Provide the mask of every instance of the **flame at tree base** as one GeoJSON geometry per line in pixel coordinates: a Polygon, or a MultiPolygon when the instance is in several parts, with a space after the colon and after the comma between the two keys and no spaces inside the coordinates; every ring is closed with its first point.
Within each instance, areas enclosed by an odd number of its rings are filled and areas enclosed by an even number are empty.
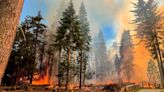
{"type": "Polygon", "coordinates": [[[34,79],[33,80],[32,85],[50,85],[50,83],[48,74],[43,76],[42,76],[38,74],[36,75],[34,75],[34,79]]]}

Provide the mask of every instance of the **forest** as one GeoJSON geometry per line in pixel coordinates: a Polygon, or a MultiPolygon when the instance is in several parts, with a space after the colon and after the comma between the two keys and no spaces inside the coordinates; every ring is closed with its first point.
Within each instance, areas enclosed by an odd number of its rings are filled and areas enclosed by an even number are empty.
{"type": "MultiPolygon", "coordinates": [[[[35,15],[25,15],[23,11],[25,6],[28,1],[24,0],[0,0],[0,68],[0,92],[43,92],[41,91],[48,92],[160,92],[164,91],[164,16],[162,7],[164,6],[164,1],[158,2],[158,0],[135,0],[135,2],[128,2],[128,4],[134,6],[127,11],[132,14],[133,14],[129,21],[125,21],[129,25],[133,25],[134,28],[128,27],[130,28],[125,27],[119,31],[120,28],[116,29],[107,27],[106,29],[100,28],[95,32],[90,15],[93,15],[89,9],[87,1],[62,0],[58,1],[59,6],[56,15],[53,19],[54,20],[50,25],[50,21],[45,16],[44,11],[40,9],[35,12],[35,15]],[[116,31],[116,32],[107,34],[106,31],[116,31]],[[80,3],[78,9],[77,7],[76,2],[80,3]],[[105,37],[112,37],[112,40],[105,37]],[[26,17],[21,18],[24,14],[26,17]],[[146,60],[143,62],[139,60],[146,60]]],[[[97,16],[96,15],[97,20],[102,19],[97,16]]],[[[113,0],[105,0],[109,2],[113,0]]],[[[39,4],[40,1],[35,1],[39,4]]],[[[120,26],[114,22],[118,27],[120,26]]],[[[43,1],[44,3],[49,1],[43,1]]]]}

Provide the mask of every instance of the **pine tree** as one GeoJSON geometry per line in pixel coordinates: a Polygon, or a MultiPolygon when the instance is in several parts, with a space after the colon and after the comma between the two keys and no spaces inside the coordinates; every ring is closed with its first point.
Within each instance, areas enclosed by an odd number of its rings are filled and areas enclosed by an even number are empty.
{"type": "MultiPolygon", "coordinates": [[[[35,43],[34,45],[35,45],[34,49],[35,57],[35,62],[37,62],[39,64],[40,74],[42,74],[43,65],[42,60],[43,62],[44,48],[45,42],[44,37],[44,33],[47,29],[47,26],[46,25],[42,23],[43,17],[41,16],[41,12],[38,12],[38,15],[33,17],[34,16],[27,16],[24,23],[23,23],[22,27],[27,28],[24,30],[27,30],[33,32],[34,39],[33,39],[35,43]]],[[[30,83],[32,83],[33,74],[31,74],[31,78],[30,83]]]]}
{"type": "Polygon", "coordinates": [[[12,46],[15,38],[17,25],[18,25],[19,19],[21,12],[23,4],[23,0],[0,0],[0,22],[1,20],[0,27],[0,68],[1,66],[0,73],[0,85],[6,68],[8,63],[8,61],[11,51],[12,46]]]}
{"type": "Polygon", "coordinates": [[[120,81],[120,73],[121,69],[120,65],[121,65],[120,59],[116,53],[115,59],[115,63],[114,61],[115,67],[115,71],[117,72],[118,78],[118,84],[120,81]]]}
{"type": "Polygon", "coordinates": [[[62,14],[65,9],[67,6],[66,7],[67,3],[66,5],[67,0],[60,0],[58,6],[57,12],[55,17],[53,18],[55,18],[51,26],[50,30],[48,34],[49,36],[47,38],[47,45],[46,43],[47,50],[46,48],[47,54],[48,62],[51,63],[49,72],[50,74],[50,80],[52,84],[55,84],[57,80],[60,87],[61,85],[60,86],[61,82],[59,82],[61,78],[59,78],[60,76],[59,71],[60,73],[60,67],[56,67],[61,63],[58,62],[62,60],[60,60],[61,54],[60,49],[58,47],[56,43],[54,43],[56,38],[55,38],[54,34],[56,34],[57,28],[60,24],[58,21],[60,20],[61,17],[62,19],[62,14]],[[57,78],[59,79],[56,79],[57,78]]]}
{"type": "Polygon", "coordinates": [[[10,85],[18,85],[18,79],[26,77],[29,79],[31,79],[31,73],[32,75],[35,71],[36,73],[36,63],[34,59],[35,57],[35,52],[34,54],[35,47],[34,49],[35,45],[33,44],[35,44],[33,40],[34,40],[34,35],[31,31],[27,30],[27,26],[24,26],[27,24],[24,22],[22,22],[20,27],[18,27],[18,28],[15,41],[14,42],[14,43],[10,58],[9,59],[9,63],[5,72],[5,75],[3,79],[3,82],[6,84],[7,80],[12,80],[14,81],[10,81],[12,82],[7,84],[10,85]],[[8,79],[6,80],[4,79],[8,79]]]}
{"type": "Polygon", "coordinates": [[[67,53],[67,60],[66,75],[66,83],[65,87],[66,91],[68,89],[69,79],[70,68],[71,58],[72,51],[76,49],[77,41],[77,39],[79,39],[80,30],[79,22],[77,18],[78,18],[75,14],[74,6],[73,5],[72,1],[70,1],[69,5],[63,13],[63,18],[61,18],[60,23],[59,21],[60,25],[57,30],[56,37],[55,36],[56,40],[57,41],[55,41],[57,45],[59,45],[59,47],[67,53]],[[60,45],[58,44],[62,44],[63,45],[60,45]]]}
{"type": "Polygon", "coordinates": [[[80,75],[79,88],[81,88],[82,82],[82,78],[83,78],[83,86],[85,82],[85,76],[87,63],[88,57],[87,59],[88,54],[87,52],[89,51],[89,47],[91,38],[89,35],[89,30],[90,32],[89,28],[89,24],[87,20],[87,13],[83,2],[82,1],[79,13],[80,30],[82,34],[81,33],[82,38],[81,39],[81,43],[79,38],[79,42],[78,46],[79,45],[78,47],[80,51],[79,53],[80,59],[81,57],[80,64],[80,75]],[[82,73],[83,73],[83,77],[82,77],[82,73]]]}
{"type": "Polygon", "coordinates": [[[95,45],[94,49],[95,47],[95,53],[96,67],[96,77],[102,79],[106,74],[109,70],[108,68],[110,64],[111,63],[106,62],[108,61],[107,58],[107,52],[106,45],[104,40],[102,31],[100,30],[96,38],[95,37],[94,47],[95,45]]]}
{"type": "MultiPolygon", "coordinates": [[[[5,72],[8,73],[8,71],[10,71],[10,66],[13,65],[15,65],[12,67],[15,67],[16,71],[13,71],[13,73],[9,72],[11,75],[14,73],[16,74],[16,76],[14,75],[15,82],[17,82],[17,78],[18,79],[21,77],[28,77],[30,80],[30,84],[32,83],[33,77],[33,73],[36,72],[36,64],[35,60],[36,56],[35,57],[36,53],[35,51],[36,49],[36,41],[39,43],[37,43],[40,47],[39,49],[41,54],[40,55],[39,57],[41,60],[42,61],[44,53],[44,36],[43,31],[45,31],[47,27],[43,24],[41,22],[42,18],[40,14],[37,15],[39,16],[32,17],[34,16],[29,16],[25,18],[25,21],[21,23],[20,27],[18,27],[18,29],[15,41],[13,47],[12,53],[10,58],[9,61],[10,62],[8,67],[6,68],[9,69],[5,72]],[[35,31],[38,31],[37,36],[36,35],[35,31]],[[18,71],[19,69],[19,73],[18,71]]],[[[14,83],[16,84],[18,83],[14,83]]]]}
{"type": "Polygon", "coordinates": [[[146,2],[143,0],[139,0],[138,3],[134,3],[135,9],[135,10],[131,12],[134,12],[135,14],[136,19],[135,17],[134,23],[137,25],[136,33],[137,31],[137,37],[141,38],[144,42],[146,46],[150,52],[152,56],[156,61],[157,59],[158,66],[160,71],[161,81],[161,85],[164,86],[164,66],[161,64],[163,64],[161,48],[162,46],[162,40],[163,38],[161,34],[163,34],[162,27],[163,29],[164,24],[162,23],[163,17],[161,13],[157,11],[158,5],[154,0],[149,0],[146,2]]]}
{"type": "Polygon", "coordinates": [[[133,62],[133,46],[131,41],[131,37],[128,29],[127,31],[125,30],[122,35],[121,43],[120,50],[120,59],[122,72],[124,72],[124,76],[125,76],[128,82],[130,82],[132,74],[134,74],[133,71],[133,65],[134,67],[133,62]]]}

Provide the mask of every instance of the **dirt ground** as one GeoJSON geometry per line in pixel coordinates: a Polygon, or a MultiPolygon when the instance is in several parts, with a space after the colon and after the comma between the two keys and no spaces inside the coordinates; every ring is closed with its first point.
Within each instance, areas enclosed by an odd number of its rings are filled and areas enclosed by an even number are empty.
{"type": "Polygon", "coordinates": [[[164,92],[164,89],[143,89],[138,92],[164,92]]]}

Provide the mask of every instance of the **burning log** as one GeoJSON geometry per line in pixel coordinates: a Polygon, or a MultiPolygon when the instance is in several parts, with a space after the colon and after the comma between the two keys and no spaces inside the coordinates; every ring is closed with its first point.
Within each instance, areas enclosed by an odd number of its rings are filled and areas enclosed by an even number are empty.
{"type": "Polygon", "coordinates": [[[109,92],[119,92],[120,88],[117,84],[111,84],[109,85],[105,85],[103,89],[103,90],[107,90],[109,92]]]}

